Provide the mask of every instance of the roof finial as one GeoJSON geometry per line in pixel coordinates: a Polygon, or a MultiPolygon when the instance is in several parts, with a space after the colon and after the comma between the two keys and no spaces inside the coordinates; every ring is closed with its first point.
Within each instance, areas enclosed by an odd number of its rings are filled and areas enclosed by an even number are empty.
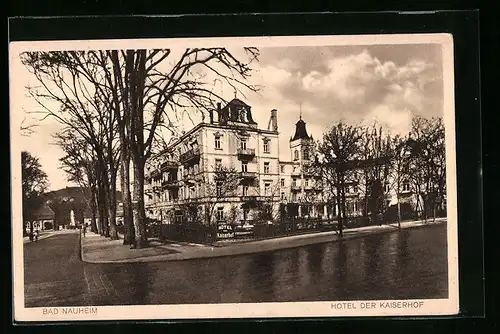
{"type": "Polygon", "coordinates": [[[302,120],[302,102],[300,102],[299,105],[299,119],[302,120]]]}
{"type": "Polygon", "coordinates": [[[236,100],[237,96],[237,90],[238,89],[234,88],[234,97],[236,100]]]}

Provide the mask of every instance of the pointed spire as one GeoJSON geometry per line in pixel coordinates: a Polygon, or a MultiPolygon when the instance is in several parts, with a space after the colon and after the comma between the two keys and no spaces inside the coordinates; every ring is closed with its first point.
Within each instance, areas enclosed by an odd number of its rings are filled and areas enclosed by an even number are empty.
{"type": "Polygon", "coordinates": [[[302,120],[302,102],[300,102],[299,107],[299,120],[302,120]]]}
{"type": "Polygon", "coordinates": [[[298,122],[296,124],[295,134],[291,140],[292,141],[299,139],[308,139],[312,138],[308,135],[306,128],[306,124],[302,119],[302,114],[300,109],[300,113],[298,122]]]}
{"type": "Polygon", "coordinates": [[[237,90],[238,89],[234,88],[234,97],[236,100],[237,96],[237,90]]]}

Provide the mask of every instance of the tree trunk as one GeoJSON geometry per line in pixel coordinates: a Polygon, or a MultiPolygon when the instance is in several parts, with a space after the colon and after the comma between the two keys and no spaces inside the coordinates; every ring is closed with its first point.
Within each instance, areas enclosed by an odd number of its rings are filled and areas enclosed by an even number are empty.
{"type": "Polygon", "coordinates": [[[402,227],[401,226],[401,205],[399,195],[397,195],[397,216],[398,228],[402,227]]]}
{"type": "Polygon", "coordinates": [[[90,186],[91,195],[91,199],[90,203],[91,211],[91,231],[95,233],[99,233],[97,226],[97,222],[96,218],[97,214],[97,207],[96,198],[97,200],[96,190],[94,186],[90,186]]]}
{"type": "Polygon", "coordinates": [[[141,161],[133,160],[134,174],[134,185],[132,202],[133,202],[132,209],[133,207],[133,220],[135,232],[135,247],[139,249],[142,248],[148,247],[148,242],[146,232],[146,224],[144,202],[144,165],[141,161]]]}
{"type": "Polygon", "coordinates": [[[98,202],[97,204],[99,215],[100,234],[103,236],[109,236],[109,232],[107,226],[107,213],[106,198],[105,189],[104,189],[102,172],[100,170],[100,174],[98,188],[98,202]]]}
{"type": "Polygon", "coordinates": [[[111,240],[117,240],[119,239],[116,226],[116,174],[111,170],[111,177],[109,189],[108,194],[109,202],[108,206],[109,216],[110,235],[111,240]]]}
{"type": "Polygon", "coordinates": [[[133,245],[135,238],[135,231],[133,221],[131,201],[130,184],[130,175],[129,171],[130,165],[130,160],[128,157],[128,153],[126,154],[123,153],[124,147],[122,143],[122,150],[121,173],[121,183],[123,206],[123,221],[125,226],[124,245],[133,245]]]}

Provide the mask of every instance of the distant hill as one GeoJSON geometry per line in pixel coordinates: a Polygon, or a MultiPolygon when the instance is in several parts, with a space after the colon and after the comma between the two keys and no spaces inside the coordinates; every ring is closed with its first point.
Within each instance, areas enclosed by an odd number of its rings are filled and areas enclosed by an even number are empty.
{"type": "MultiPolygon", "coordinates": [[[[49,200],[60,200],[65,198],[69,199],[70,198],[74,198],[76,202],[85,202],[85,198],[83,195],[83,191],[81,187],[75,186],[70,187],[66,187],[58,190],[48,192],[43,195],[44,199],[49,200]]],[[[122,201],[122,196],[121,191],[117,191],[117,201],[120,202],[122,201]]]]}
{"type": "MultiPolygon", "coordinates": [[[[83,217],[90,217],[90,209],[84,195],[82,187],[72,186],[49,192],[42,195],[43,201],[48,203],[50,208],[55,212],[55,219],[57,224],[65,224],[69,223],[70,211],[74,209],[75,217],[78,221],[83,221],[83,217]],[[71,203],[66,201],[73,197],[73,202],[71,203]]],[[[117,201],[121,203],[122,197],[121,192],[117,190],[117,201]]]]}

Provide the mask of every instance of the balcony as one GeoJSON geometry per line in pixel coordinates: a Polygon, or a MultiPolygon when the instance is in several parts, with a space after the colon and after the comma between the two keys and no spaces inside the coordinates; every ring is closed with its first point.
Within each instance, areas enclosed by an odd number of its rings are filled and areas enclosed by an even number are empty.
{"type": "Polygon", "coordinates": [[[180,187],[179,181],[177,180],[163,180],[162,183],[162,187],[167,188],[176,188],[180,187]]]}
{"type": "Polygon", "coordinates": [[[259,199],[258,198],[257,196],[246,195],[242,195],[240,199],[242,200],[240,201],[247,202],[255,202],[259,199]]]}
{"type": "Polygon", "coordinates": [[[162,171],[175,170],[177,170],[178,166],[178,163],[174,161],[166,161],[162,163],[161,168],[162,171]]]}
{"type": "Polygon", "coordinates": [[[237,152],[238,156],[239,159],[248,160],[250,160],[254,158],[255,154],[255,149],[248,149],[238,148],[237,152]]]}
{"type": "Polygon", "coordinates": [[[296,184],[294,185],[292,184],[290,188],[291,188],[292,191],[301,191],[301,186],[296,184]]]}
{"type": "Polygon", "coordinates": [[[200,149],[198,148],[194,148],[190,150],[189,150],[184,153],[183,152],[180,156],[180,161],[183,163],[187,163],[193,161],[199,160],[200,156],[200,149]]]}
{"type": "Polygon", "coordinates": [[[195,184],[196,182],[195,177],[194,179],[194,175],[190,174],[186,174],[185,176],[184,174],[183,180],[185,183],[190,184],[195,184]]]}
{"type": "Polygon", "coordinates": [[[244,171],[240,172],[240,177],[245,180],[252,180],[256,178],[256,172],[253,172],[244,171]]]}

